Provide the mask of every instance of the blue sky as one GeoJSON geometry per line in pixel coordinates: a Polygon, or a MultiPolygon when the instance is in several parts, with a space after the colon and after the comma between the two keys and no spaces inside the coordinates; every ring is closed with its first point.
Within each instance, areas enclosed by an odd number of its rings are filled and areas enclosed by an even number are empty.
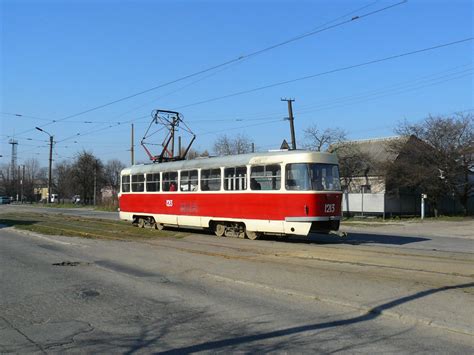
{"type": "MultiPolygon", "coordinates": [[[[179,110],[197,137],[194,149],[210,151],[218,135],[246,134],[261,150],[278,149],[283,139],[290,140],[286,103],[279,100],[283,97],[293,97],[297,143],[303,142],[303,129],[315,124],[321,128],[344,128],[351,140],[391,136],[396,123],[405,119],[415,122],[430,114],[444,114],[473,109],[473,41],[265,89],[197,105],[187,105],[230,94],[472,37],[473,33],[473,9],[471,1],[409,1],[403,4],[276,48],[233,64],[70,119],[64,118],[262,49],[310,31],[329,22],[325,27],[394,4],[399,1],[170,1],[43,1],[1,0],[1,39],[0,164],[9,163],[11,151],[8,141],[13,135],[18,142],[18,164],[29,158],[36,158],[46,167],[48,156],[47,136],[33,128],[38,126],[53,134],[56,142],[54,161],[68,159],[83,150],[91,151],[104,161],[115,158],[129,164],[130,122],[134,121],[137,144],[150,122],[152,109],[179,110]],[[355,13],[341,17],[363,7],[355,13]]],[[[146,161],[146,153],[137,145],[136,160],[146,161]]]]}

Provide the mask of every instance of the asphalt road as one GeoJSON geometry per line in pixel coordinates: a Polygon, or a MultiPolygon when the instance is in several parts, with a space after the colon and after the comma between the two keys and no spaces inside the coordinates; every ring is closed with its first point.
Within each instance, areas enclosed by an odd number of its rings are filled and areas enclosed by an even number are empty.
{"type": "Polygon", "coordinates": [[[164,239],[148,242],[122,242],[24,234],[2,227],[0,236],[0,352],[111,352],[134,353],[164,352],[175,353],[210,352],[264,352],[271,351],[331,353],[335,352],[388,353],[471,353],[474,347],[473,312],[474,277],[472,273],[473,258],[470,253],[402,249],[364,244],[284,243],[276,241],[253,241],[212,237],[193,233],[181,240],[164,239]]]}

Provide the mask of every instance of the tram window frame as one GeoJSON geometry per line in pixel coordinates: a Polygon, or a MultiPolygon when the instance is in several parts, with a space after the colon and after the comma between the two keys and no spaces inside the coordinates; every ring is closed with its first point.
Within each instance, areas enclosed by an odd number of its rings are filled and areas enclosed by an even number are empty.
{"type": "Polygon", "coordinates": [[[181,171],[180,174],[180,191],[187,192],[194,192],[198,190],[199,175],[197,169],[189,170],[181,171]],[[185,185],[186,186],[187,184],[187,189],[183,189],[185,185]]]}
{"type": "Polygon", "coordinates": [[[224,168],[224,191],[243,191],[247,190],[247,183],[248,171],[247,166],[238,166],[234,167],[228,167],[224,168]]]}
{"type": "Polygon", "coordinates": [[[143,174],[132,174],[131,177],[131,191],[134,192],[144,192],[145,190],[145,175],[143,174]]]}
{"type": "Polygon", "coordinates": [[[264,191],[276,191],[281,190],[281,183],[282,169],[281,165],[277,164],[270,164],[266,165],[257,165],[251,166],[250,171],[250,189],[253,191],[259,190],[264,191]]]}
{"type": "Polygon", "coordinates": [[[123,193],[127,193],[131,192],[131,186],[130,175],[122,175],[121,182],[121,192],[123,193]]]}
{"type": "Polygon", "coordinates": [[[213,169],[201,169],[200,180],[200,187],[201,191],[220,191],[222,184],[222,172],[220,168],[215,168],[213,169]]]}
{"type": "Polygon", "coordinates": [[[160,192],[161,190],[161,174],[159,173],[147,173],[146,176],[146,191],[149,192],[160,192]]]}
{"type": "Polygon", "coordinates": [[[170,171],[166,172],[162,172],[162,191],[165,192],[178,192],[178,172],[176,171],[170,171]],[[170,188],[173,183],[175,186],[175,190],[170,190],[170,188]]]}

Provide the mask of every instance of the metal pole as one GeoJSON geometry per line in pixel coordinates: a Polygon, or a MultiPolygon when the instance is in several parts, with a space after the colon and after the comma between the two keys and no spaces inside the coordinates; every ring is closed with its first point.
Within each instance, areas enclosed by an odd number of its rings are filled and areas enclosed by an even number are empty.
{"type": "Polygon", "coordinates": [[[175,140],[175,127],[177,120],[176,116],[175,118],[174,116],[173,121],[171,128],[171,159],[174,158],[174,154],[175,140]]]}
{"type": "Polygon", "coordinates": [[[421,194],[421,219],[423,220],[425,216],[425,198],[427,197],[426,194],[421,194]]]}
{"type": "Polygon", "coordinates": [[[131,154],[131,165],[134,165],[134,124],[131,124],[131,150],[130,148],[131,154]]]}
{"type": "Polygon", "coordinates": [[[364,214],[364,186],[362,186],[362,192],[361,201],[362,199],[361,203],[362,201],[361,206],[361,210],[362,208],[361,215],[363,218],[364,214]]]}
{"type": "Polygon", "coordinates": [[[94,192],[93,201],[93,205],[96,206],[96,200],[97,178],[97,161],[95,162],[94,171],[94,192]]]}
{"type": "Polygon", "coordinates": [[[20,181],[21,187],[21,195],[20,200],[21,198],[21,203],[23,203],[24,190],[24,186],[25,170],[25,165],[22,165],[22,177],[20,181]]]}
{"type": "Polygon", "coordinates": [[[292,99],[281,99],[281,101],[287,101],[288,105],[288,110],[289,116],[288,118],[290,122],[291,139],[292,143],[292,149],[295,150],[296,150],[296,142],[294,126],[294,120],[292,106],[292,102],[296,100],[292,99]]]}
{"type": "Polygon", "coordinates": [[[53,143],[53,136],[50,135],[50,145],[49,162],[49,166],[48,185],[48,203],[51,203],[52,182],[52,161],[53,143]]]}

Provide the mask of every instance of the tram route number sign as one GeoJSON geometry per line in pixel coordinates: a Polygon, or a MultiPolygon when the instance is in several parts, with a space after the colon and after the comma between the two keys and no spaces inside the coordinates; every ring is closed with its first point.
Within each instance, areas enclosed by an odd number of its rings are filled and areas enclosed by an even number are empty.
{"type": "Polygon", "coordinates": [[[327,213],[331,213],[335,212],[335,204],[325,204],[324,211],[327,213]]]}

